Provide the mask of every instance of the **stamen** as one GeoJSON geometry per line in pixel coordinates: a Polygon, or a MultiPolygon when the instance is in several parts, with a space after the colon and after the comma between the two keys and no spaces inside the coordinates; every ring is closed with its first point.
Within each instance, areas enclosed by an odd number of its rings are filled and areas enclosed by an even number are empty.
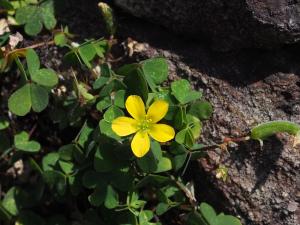
{"type": "Polygon", "coordinates": [[[139,122],[138,126],[140,130],[145,131],[149,130],[150,127],[152,122],[152,119],[151,119],[146,116],[145,115],[144,119],[139,122]]]}

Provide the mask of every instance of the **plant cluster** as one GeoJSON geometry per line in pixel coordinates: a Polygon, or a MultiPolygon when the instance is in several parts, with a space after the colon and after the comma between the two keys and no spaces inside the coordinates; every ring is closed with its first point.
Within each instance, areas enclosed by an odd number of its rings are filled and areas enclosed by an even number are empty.
{"type": "MultiPolygon", "coordinates": [[[[52,44],[68,50],[64,57],[63,62],[70,67],[71,79],[63,79],[52,69],[43,67],[34,48],[7,49],[10,33],[1,35],[1,79],[14,73],[13,87],[8,95],[1,96],[1,104],[8,102],[0,113],[0,172],[20,167],[21,172],[15,174],[15,181],[1,182],[1,191],[5,192],[5,196],[0,198],[0,224],[33,225],[62,225],[75,224],[92,225],[107,224],[148,225],[171,224],[173,217],[183,224],[196,225],[241,225],[238,218],[223,213],[217,214],[211,206],[204,202],[199,203],[196,198],[193,184],[186,181],[183,176],[190,161],[205,156],[206,146],[197,142],[200,136],[203,123],[211,117],[213,109],[210,103],[204,100],[200,91],[193,90],[189,82],[184,79],[168,82],[168,65],[166,59],[158,57],[116,67],[110,60],[111,47],[115,43],[113,38],[116,28],[111,8],[102,2],[99,6],[107,25],[111,37],[86,41],[80,44],[72,41],[73,36],[66,27],[60,30],[54,30],[52,44]],[[81,71],[89,75],[88,81],[80,75],[81,71]],[[58,133],[71,138],[59,137],[58,133]]],[[[14,17],[18,25],[24,25],[25,34],[37,35],[44,27],[49,30],[55,28],[56,22],[54,15],[53,0],[38,1],[34,0],[12,1],[0,0],[0,6],[7,11],[7,17],[14,17]]],[[[249,137],[243,139],[261,140],[277,132],[285,131],[299,137],[300,126],[289,122],[284,121],[261,125],[253,129],[249,137]]],[[[226,167],[220,167],[218,175],[226,181],[227,172],[226,167]]]]}

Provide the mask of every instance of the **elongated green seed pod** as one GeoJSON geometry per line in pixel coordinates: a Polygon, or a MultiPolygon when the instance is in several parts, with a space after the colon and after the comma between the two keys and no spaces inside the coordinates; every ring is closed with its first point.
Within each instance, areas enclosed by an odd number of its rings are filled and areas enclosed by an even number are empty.
{"type": "Polygon", "coordinates": [[[286,121],[273,121],[269,122],[263,123],[255,127],[251,130],[251,136],[250,134],[251,139],[258,140],[263,140],[277,133],[280,133],[285,132],[290,134],[291,135],[295,135],[293,136],[299,135],[300,131],[300,125],[292,122],[286,121]]]}

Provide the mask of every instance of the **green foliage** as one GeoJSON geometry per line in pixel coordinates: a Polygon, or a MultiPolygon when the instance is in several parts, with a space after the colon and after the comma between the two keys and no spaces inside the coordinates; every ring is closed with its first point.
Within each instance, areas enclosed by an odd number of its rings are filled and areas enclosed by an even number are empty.
{"type": "Polygon", "coordinates": [[[18,134],[17,133],[14,137],[14,143],[16,148],[21,151],[28,152],[37,152],[39,151],[41,147],[39,143],[35,141],[29,141],[29,134],[23,131],[18,134]]]}
{"type": "MultiPolygon", "coordinates": [[[[89,40],[82,44],[77,46],[78,45],[71,46],[73,45],[66,45],[68,46],[70,50],[64,57],[65,62],[66,62],[71,65],[75,65],[79,62],[82,66],[84,65],[89,69],[93,68],[92,67],[92,62],[96,57],[104,58],[104,54],[107,48],[107,41],[103,39],[98,39],[100,40],[89,40]]],[[[58,43],[58,45],[62,45],[64,44],[58,43]]]]}
{"type": "Polygon", "coordinates": [[[182,79],[172,83],[171,86],[172,93],[175,97],[181,104],[185,104],[199,99],[202,97],[202,94],[203,93],[192,90],[188,81],[183,79],[182,79]]]}
{"type": "Polygon", "coordinates": [[[15,18],[17,22],[21,25],[25,25],[24,29],[27,34],[33,36],[34,36],[41,32],[43,25],[46,29],[50,30],[53,29],[56,25],[56,21],[54,13],[54,0],[47,0],[45,1],[41,1],[41,3],[35,4],[29,4],[19,8],[16,10],[16,14],[15,18]]]}
{"type": "Polygon", "coordinates": [[[39,59],[37,55],[33,49],[28,49],[27,51],[26,58],[28,70],[28,75],[22,67],[24,78],[28,79],[29,74],[30,76],[32,83],[27,83],[23,86],[15,91],[11,96],[8,101],[8,106],[10,110],[14,113],[19,116],[24,116],[30,112],[31,108],[36,112],[40,112],[44,110],[47,106],[49,102],[49,88],[53,88],[58,82],[58,78],[55,72],[51,69],[40,68],[40,63],[39,59]]]}
{"type": "Polygon", "coordinates": [[[199,206],[199,211],[193,212],[188,215],[187,224],[190,225],[237,225],[241,225],[241,222],[235,217],[221,213],[217,215],[215,211],[209,204],[205,203],[201,203],[200,208],[199,206]]]}
{"type": "MultiPolygon", "coordinates": [[[[116,41],[113,36],[117,30],[112,10],[108,5],[100,2],[99,6],[110,35],[109,39],[86,40],[82,43],[76,43],[72,41],[73,36],[66,27],[53,31],[54,44],[62,48],[66,52],[62,66],[69,66],[67,72],[62,74],[59,80],[57,74],[52,68],[43,68],[36,52],[30,48],[17,49],[2,57],[1,71],[12,71],[17,79],[9,96],[3,96],[8,107],[1,112],[0,121],[0,154],[1,168],[14,168],[20,164],[24,166],[24,171],[16,172],[16,177],[4,182],[2,191],[6,194],[0,203],[0,221],[8,224],[31,225],[65,225],[70,224],[99,225],[113,224],[134,225],[162,225],[162,219],[178,214],[186,216],[175,218],[184,224],[225,225],[241,225],[237,218],[227,215],[217,214],[212,207],[204,203],[199,206],[195,203],[193,189],[182,177],[191,161],[205,155],[202,144],[197,143],[202,130],[202,123],[211,117],[213,109],[210,103],[202,99],[202,93],[191,88],[190,81],[183,79],[168,83],[168,64],[165,58],[159,57],[130,64],[124,64],[115,59],[111,50],[116,41]],[[133,154],[131,145],[134,134],[119,136],[112,130],[112,125],[116,118],[127,116],[126,101],[129,95],[138,95],[144,100],[146,111],[156,100],[163,100],[168,107],[168,111],[159,122],[174,128],[176,134],[173,139],[160,143],[151,138],[149,151],[145,156],[138,158],[133,154]],[[15,61],[16,67],[12,66],[15,61]]],[[[0,1],[1,6],[14,13],[17,22],[24,25],[25,32],[30,35],[37,35],[44,27],[50,31],[56,24],[53,0],[19,0],[17,1],[0,1]]],[[[8,41],[3,36],[3,46],[8,41]]],[[[144,124],[138,119],[138,127],[144,124]]]]}

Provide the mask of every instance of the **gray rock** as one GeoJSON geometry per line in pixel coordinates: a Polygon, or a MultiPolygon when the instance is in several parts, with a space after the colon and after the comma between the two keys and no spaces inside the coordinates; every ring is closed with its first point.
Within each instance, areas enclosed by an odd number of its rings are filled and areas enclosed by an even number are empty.
{"type": "Polygon", "coordinates": [[[266,0],[262,1],[254,0],[232,0],[228,1],[224,0],[152,0],[114,0],[115,4],[125,10],[138,17],[144,18],[169,28],[182,35],[192,37],[197,39],[204,37],[211,40],[213,49],[224,51],[234,49],[253,47],[271,48],[284,44],[294,43],[299,41],[300,33],[300,2],[296,0],[266,0]]]}

